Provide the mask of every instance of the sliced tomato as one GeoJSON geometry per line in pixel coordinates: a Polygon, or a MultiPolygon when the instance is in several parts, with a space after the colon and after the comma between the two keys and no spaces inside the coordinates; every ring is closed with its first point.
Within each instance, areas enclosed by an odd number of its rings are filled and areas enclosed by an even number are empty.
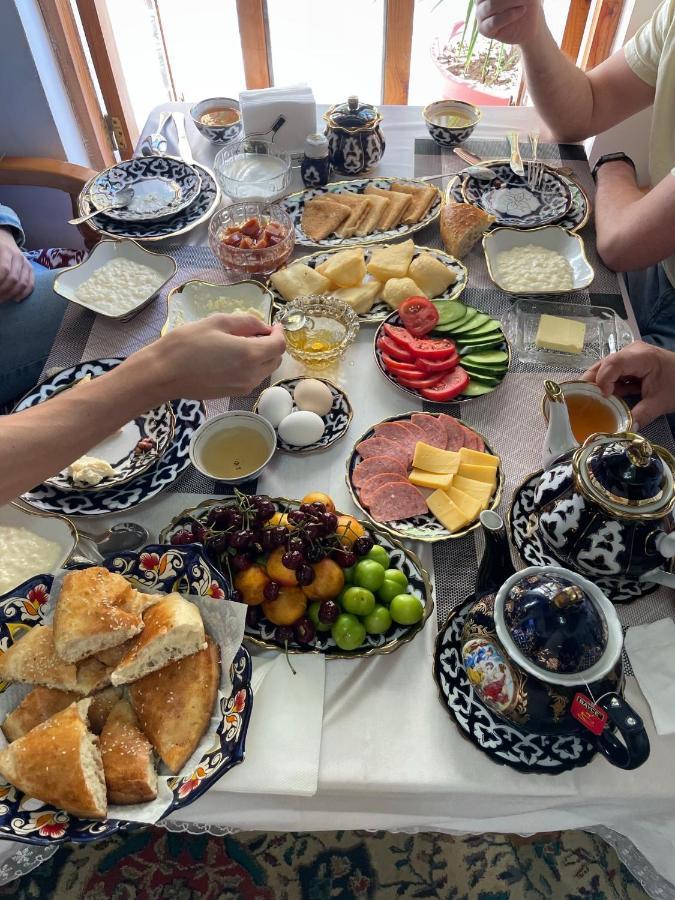
{"type": "Polygon", "coordinates": [[[406,329],[413,335],[419,337],[426,335],[435,327],[439,320],[439,313],[435,305],[426,296],[414,296],[403,301],[398,310],[399,315],[406,329]]]}
{"type": "Polygon", "coordinates": [[[389,373],[396,375],[398,374],[410,377],[423,377],[423,372],[416,366],[406,362],[401,362],[382,353],[382,362],[389,373]]]}
{"type": "Polygon", "coordinates": [[[382,335],[378,340],[377,345],[380,350],[392,358],[402,361],[408,361],[412,362],[414,358],[413,354],[404,349],[398,344],[392,340],[382,335]]]}
{"type": "Polygon", "coordinates": [[[433,360],[449,359],[456,351],[455,344],[452,340],[442,339],[416,338],[411,336],[407,349],[414,357],[433,360]]]}
{"type": "Polygon", "coordinates": [[[425,399],[436,402],[449,402],[459,395],[465,390],[469,383],[469,376],[463,368],[458,365],[453,371],[443,377],[442,380],[429,388],[421,389],[420,392],[425,399]]]}
{"type": "Polygon", "coordinates": [[[416,376],[404,375],[396,375],[397,381],[404,386],[419,391],[433,387],[447,377],[448,373],[443,372],[435,374],[421,374],[416,376]]]}
{"type": "Polygon", "coordinates": [[[459,363],[459,355],[456,350],[451,356],[445,359],[435,360],[431,360],[418,357],[415,364],[418,369],[425,373],[432,374],[450,371],[459,363]]]}
{"type": "Polygon", "coordinates": [[[383,330],[386,337],[401,347],[401,349],[410,351],[410,343],[416,339],[404,328],[400,326],[394,326],[384,322],[383,326],[383,330]]]}

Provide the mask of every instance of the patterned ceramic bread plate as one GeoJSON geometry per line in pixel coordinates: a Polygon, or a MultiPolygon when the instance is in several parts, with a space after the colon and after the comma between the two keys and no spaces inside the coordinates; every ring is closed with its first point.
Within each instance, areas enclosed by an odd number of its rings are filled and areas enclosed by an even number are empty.
{"type": "MultiPolygon", "coordinates": [[[[413,255],[413,261],[423,253],[428,253],[441,262],[454,272],[457,280],[434,300],[455,300],[463,293],[468,281],[468,272],[465,266],[454,257],[438,249],[422,246],[416,246],[413,255]]],[[[376,299],[374,304],[368,313],[359,314],[359,321],[363,324],[372,324],[379,323],[385,320],[392,310],[391,306],[384,301],[376,299]]],[[[339,252],[339,248],[314,254],[294,260],[285,268],[290,268],[293,264],[300,263],[314,269],[329,259],[331,254],[339,252]]],[[[284,306],[287,302],[270,281],[268,285],[277,306],[284,306]]],[[[366,264],[370,260],[374,247],[363,247],[366,264]]],[[[365,284],[370,280],[370,276],[366,276],[365,284]]]]}
{"type": "Polygon", "coordinates": [[[453,610],[438,633],[434,659],[434,675],[438,688],[440,701],[459,729],[475,746],[496,762],[526,773],[558,774],[588,764],[596,753],[593,745],[577,736],[551,736],[531,734],[518,729],[489,710],[478,698],[464,668],[461,650],[462,644],[462,631],[466,617],[474,601],[473,595],[453,610]]]}
{"type": "Polygon", "coordinates": [[[313,188],[292,194],[280,202],[293,221],[296,234],[296,244],[311,247],[336,248],[342,249],[352,246],[389,241],[408,236],[425,227],[438,218],[443,201],[441,192],[436,187],[437,194],[425,216],[417,223],[409,225],[401,224],[394,228],[386,231],[376,231],[368,235],[341,238],[334,234],[320,241],[311,240],[303,231],[301,222],[305,203],[309,200],[329,194],[338,195],[343,192],[362,194],[369,185],[390,191],[392,183],[400,182],[423,188],[430,187],[429,183],[414,178],[400,179],[383,177],[359,179],[332,183],[320,188],[313,188]]]}
{"type": "Polygon", "coordinates": [[[106,211],[106,215],[113,220],[129,223],[144,222],[162,219],[182,211],[196,199],[201,189],[201,176],[195,168],[181,160],[166,156],[149,156],[124,160],[98,174],[89,185],[87,196],[94,208],[104,210],[120,190],[130,187],[135,192],[129,206],[106,211]],[[148,208],[143,209],[144,202],[148,208]]]}
{"type": "MultiPolygon", "coordinates": [[[[362,522],[363,526],[375,541],[384,548],[391,558],[390,566],[404,571],[409,583],[406,591],[418,597],[424,605],[424,614],[422,620],[413,625],[406,626],[393,623],[385,634],[367,634],[365,643],[352,651],[345,651],[338,648],[329,632],[317,632],[312,644],[300,644],[294,641],[288,641],[288,652],[309,652],[322,653],[330,659],[352,659],[390,653],[412,639],[424,626],[434,607],[431,584],[428,575],[416,555],[388,535],[381,527],[362,522]]],[[[233,498],[223,497],[216,500],[209,500],[192,509],[187,509],[176,518],[160,533],[160,540],[170,544],[172,536],[198,523],[204,525],[210,510],[214,507],[222,507],[234,503],[233,498]]],[[[252,623],[247,620],[245,636],[252,643],[270,649],[285,650],[285,645],[275,640],[275,625],[263,617],[252,623]]],[[[272,498],[277,510],[282,513],[298,508],[300,501],[293,501],[282,498],[272,498]]]]}
{"type": "MultiPolygon", "coordinates": [[[[220,190],[211,171],[201,164],[194,163],[194,167],[201,179],[201,188],[194,200],[184,209],[160,221],[146,222],[124,222],[118,221],[103,213],[92,218],[89,224],[103,235],[115,238],[128,237],[140,241],[156,241],[184,234],[208,220],[218,205],[221,195],[220,190]]],[[[94,207],[87,198],[91,180],[85,186],[78,200],[79,211],[81,215],[94,211],[94,207]]]]}
{"type": "MultiPolygon", "coordinates": [[[[39,510],[67,515],[89,516],[116,513],[133,507],[156,495],[174,482],[178,476],[189,464],[189,446],[193,434],[206,418],[201,402],[183,399],[171,402],[175,423],[173,437],[163,455],[143,473],[134,477],[133,481],[97,491],[62,490],[46,482],[21,496],[24,501],[39,510]]],[[[57,373],[28,394],[21,400],[16,409],[23,409],[35,406],[87,376],[96,377],[122,363],[121,359],[112,358],[85,362],[57,373]]]]}
{"type": "MultiPolygon", "coordinates": [[[[550,565],[570,568],[569,563],[557,559],[541,540],[538,534],[534,500],[536,488],[542,474],[541,470],[527,478],[514,492],[508,518],[512,542],[523,560],[529,565],[545,566],[550,565]]],[[[660,586],[655,583],[645,582],[634,579],[593,576],[593,581],[602,592],[615,604],[629,603],[636,599],[654,592],[660,586]]]]}
{"type": "Polygon", "coordinates": [[[528,185],[526,176],[517,176],[506,163],[490,162],[480,164],[491,169],[498,177],[492,181],[485,181],[470,175],[463,182],[462,191],[465,202],[479,207],[496,217],[498,224],[521,228],[532,228],[554,223],[564,218],[568,213],[572,204],[571,192],[566,182],[552,169],[545,167],[541,186],[535,189],[528,185]]]}
{"type": "MultiPolygon", "coordinates": [[[[210,748],[193,772],[168,780],[173,799],[159,818],[163,818],[191,804],[213,786],[217,780],[244,758],[245,742],[253,701],[251,686],[251,658],[243,645],[236,654],[230,671],[233,687],[229,698],[220,701],[219,722],[210,748]]],[[[101,565],[126,577],[142,590],[168,593],[175,591],[202,596],[224,597],[227,587],[221,575],[211,567],[195,546],[178,548],[150,544],[138,553],[122,553],[108,559],[101,565]]],[[[68,842],[87,843],[103,839],[131,823],[112,819],[96,820],[79,818],[38,800],[26,798],[19,790],[2,782],[0,786],[0,837],[29,844],[54,845],[68,842]]],[[[28,581],[0,598],[0,649],[4,652],[29,629],[41,622],[53,579],[52,575],[42,575],[28,581]]]]}
{"type": "MultiPolygon", "coordinates": [[[[375,334],[373,346],[377,367],[387,380],[399,390],[423,402],[432,404],[447,405],[447,402],[437,401],[424,398],[418,390],[407,387],[397,381],[393,374],[387,370],[382,358],[382,352],[378,345],[378,340],[383,333],[384,324],[400,327],[404,327],[398,312],[394,311],[380,324],[375,334]]],[[[500,382],[476,397],[460,394],[448,402],[457,403],[467,403],[491,392],[500,386],[511,365],[511,348],[505,336],[502,342],[490,349],[500,350],[508,354],[508,360],[500,382]]],[[[463,348],[465,356],[471,353],[471,347],[463,348]]],[[[459,344],[459,340],[448,334],[448,338],[459,344]]],[[[461,367],[461,356],[459,364],[461,367]]]]}
{"type": "MultiPolygon", "coordinates": [[[[325,450],[344,437],[348,430],[353,416],[352,406],[346,394],[334,384],[327,379],[311,376],[313,380],[318,380],[327,386],[331,392],[333,399],[333,405],[328,414],[322,417],[325,425],[325,430],[320,440],[313,444],[302,447],[287,444],[277,434],[277,450],[296,455],[304,455],[325,450]]],[[[283,387],[292,395],[295,388],[306,377],[298,377],[276,381],[273,386],[283,387]]],[[[258,413],[259,397],[252,411],[258,413]]],[[[298,407],[294,404],[293,411],[297,411],[298,407]]]]}
{"type": "Polygon", "coordinates": [[[197,279],[193,279],[179,285],[169,292],[167,300],[167,318],[161,332],[162,335],[182,325],[198,321],[215,313],[246,313],[251,312],[267,323],[271,323],[273,300],[271,292],[256,281],[248,280],[227,284],[218,284],[197,279]]]}
{"type": "MultiPolygon", "coordinates": [[[[357,448],[362,441],[374,437],[377,426],[373,426],[356,441],[353,451],[347,462],[346,475],[347,486],[354,502],[376,527],[400,538],[430,543],[462,537],[480,527],[478,519],[456,532],[451,532],[429,512],[421,516],[384,523],[376,522],[359,498],[358,488],[353,484],[353,475],[356,465],[363,460],[357,448]]],[[[500,501],[504,484],[503,470],[500,462],[497,472],[496,486],[487,508],[496,510],[500,501]]],[[[390,417],[379,423],[405,422],[410,423],[411,416],[418,413],[411,412],[390,417]]],[[[487,453],[494,453],[483,436],[463,423],[467,429],[480,437],[487,453]]],[[[428,413],[436,417],[443,414],[428,413]]]]}

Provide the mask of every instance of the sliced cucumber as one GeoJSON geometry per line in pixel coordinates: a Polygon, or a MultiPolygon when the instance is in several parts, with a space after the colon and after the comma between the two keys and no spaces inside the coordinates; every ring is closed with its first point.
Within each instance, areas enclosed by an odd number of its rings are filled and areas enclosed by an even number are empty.
{"type": "Polygon", "coordinates": [[[502,378],[495,377],[467,371],[471,381],[490,386],[495,387],[501,382],[502,378]]]}
{"type": "Polygon", "coordinates": [[[483,313],[478,313],[468,322],[464,322],[453,329],[453,334],[464,334],[473,333],[474,330],[483,326],[491,321],[490,317],[483,313]]]}
{"type": "Polygon", "coordinates": [[[491,385],[483,384],[473,380],[471,380],[468,386],[463,390],[462,396],[467,397],[477,397],[489,393],[495,389],[495,385],[491,385]]]}
{"type": "Polygon", "coordinates": [[[439,321],[437,327],[446,325],[452,323],[458,323],[465,318],[467,307],[459,301],[438,300],[433,302],[439,314],[439,321]]]}
{"type": "Polygon", "coordinates": [[[503,377],[506,371],[506,367],[495,367],[479,366],[467,361],[469,357],[464,357],[461,364],[470,374],[473,374],[499,378],[503,377]]]}
{"type": "Polygon", "coordinates": [[[443,334],[447,334],[453,331],[458,326],[466,324],[478,314],[476,310],[470,307],[466,307],[461,319],[456,320],[452,320],[448,323],[439,324],[433,329],[443,334]]]}
{"type": "Polygon", "coordinates": [[[501,324],[497,321],[492,319],[478,327],[470,332],[472,335],[485,334],[490,334],[496,332],[501,331],[501,324]]]}
{"type": "Polygon", "coordinates": [[[484,350],[500,349],[502,342],[501,340],[494,340],[496,341],[477,344],[475,343],[466,345],[461,343],[458,347],[458,351],[463,358],[473,353],[477,350],[483,351],[484,350]]]}
{"type": "Polygon", "coordinates": [[[487,365],[497,365],[508,364],[508,354],[506,351],[498,350],[493,350],[489,351],[482,351],[471,354],[471,362],[487,365]]]}
{"type": "Polygon", "coordinates": [[[498,332],[487,335],[470,336],[460,335],[456,337],[456,342],[467,348],[467,352],[480,351],[491,348],[500,348],[504,341],[502,333],[498,332]]]}

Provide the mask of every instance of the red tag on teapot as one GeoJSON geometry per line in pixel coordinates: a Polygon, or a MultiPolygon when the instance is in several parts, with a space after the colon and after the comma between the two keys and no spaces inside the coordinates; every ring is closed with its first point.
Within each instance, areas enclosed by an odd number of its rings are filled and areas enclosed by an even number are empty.
{"type": "Polygon", "coordinates": [[[575,695],[570,708],[570,714],[594,735],[599,736],[605,728],[609,717],[607,712],[598,706],[586,695],[578,691],[575,695]]]}

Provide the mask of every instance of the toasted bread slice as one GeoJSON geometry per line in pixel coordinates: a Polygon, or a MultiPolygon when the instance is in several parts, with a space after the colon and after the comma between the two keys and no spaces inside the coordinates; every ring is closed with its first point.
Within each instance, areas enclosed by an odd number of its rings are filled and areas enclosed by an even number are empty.
{"type": "Polygon", "coordinates": [[[220,679],[220,669],[218,647],[207,634],[207,645],[205,649],[171,664],[133,683],[129,688],[129,697],[140,726],[167,767],[175,774],[179,772],[199,744],[212,715],[220,679]]]}
{"type": "Polygon", "coordinates": [[[90,731],[87,724],[87,710],[91,700],[85,699],[70,705],[13,742],[8,748],[0,753],[0,775],[28,796],[53,805],[74,815],[89,818],[104,818],[107,813],[107,803],[104,774],[98,740],[90,731]]]}
{"type": "Polygon", "coordinates": [[[80,698],[78,694],[42,686],[38,686],[31,691],[14,710],[7,715],[2,725],[2,730],[8,742],[14,741],[21,737],[33,728],[67,707],[80,698]]]}
{"type": "Polygon", "coordinates": [[[100,745],[108,798],[109,802],[126,805],[147,802],[155,799],[157,795],[157,774],[154,766],[152,746],[139,728],[135,713],[127,700],[122,699],[118,701],[110,713],[101,734],[100,745]]]}
{"type": "Polygon", "coordinates": [[[305,202],[301,222],[304,233],[313,241],[320,241],[332,234],[351,214],[351,207],[336,202],[333,198],[317,197],[305,202]]]}

